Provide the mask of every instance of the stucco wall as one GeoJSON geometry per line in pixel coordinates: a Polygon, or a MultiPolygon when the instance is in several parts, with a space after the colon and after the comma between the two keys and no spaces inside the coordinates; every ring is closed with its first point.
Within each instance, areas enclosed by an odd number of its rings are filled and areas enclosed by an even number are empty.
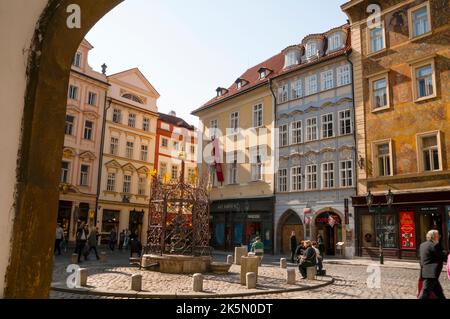
{"type": "Polygon", "coordinates": [[[36,23],[48,0],[17,0],[13,1],[0,1],[0,37],[4,45],[0,51],[0,94],[2,101],[0,123],[2,136],[7,137],[0,139],[0,148],[2,155],[0,170],[1,181],[0,186],[0,297],[3,297],[5,283],[4,282],[5,274],[10,254],[10,241],[13,213],[14,189],[16,181],[15,172],[20,133],[26,83],[26,70],[28,55],[28,51],[36,23]]]}

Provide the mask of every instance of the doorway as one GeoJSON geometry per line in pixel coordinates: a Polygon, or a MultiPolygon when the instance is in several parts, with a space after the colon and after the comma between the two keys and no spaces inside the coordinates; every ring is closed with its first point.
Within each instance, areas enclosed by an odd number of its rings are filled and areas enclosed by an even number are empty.
{"type": "Polygon", "coordinates": [[[332,256],[336,255],[336,244],[341,241],[342,236],[342,232],[341,225],[342,225],[341,218],[336,213],[332,212],[324,212],[316,217],[315,222],[317,236],[321,235],[324,241],[325,249],[325,255],[332,256]]]}
{"type": "Polygon", "coordinates": [[[278,224],[277,231],[278,235],[277,242],[277,249],[279,253],[286,255],[291,255],[291,234],[293,230],[295,232],[296,240],[297,245],[304,240],[304,229],[303,224],[298,214],[294,210],[288,209],[280,218],[278,224]]]}

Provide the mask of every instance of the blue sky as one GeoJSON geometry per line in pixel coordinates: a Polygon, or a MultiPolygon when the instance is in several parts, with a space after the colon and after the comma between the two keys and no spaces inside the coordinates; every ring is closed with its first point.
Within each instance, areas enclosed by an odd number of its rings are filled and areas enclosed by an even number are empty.
{"type": "Polygon", "coordinates": [[[126,0],[101,20],[86,37],[95,48],[91,51],[89,63],[97,71],[104,62],[108,65],[108,75],[130,68],[138,67],[162,96],[158,102],[159,111],[166,113],[172,110],[192,124],[197,125],[198,119],[189,113],[216,95],[214,90],[219,86],[227,87],[248,68],[278,53],[287,46],[299,43],[304,36],[311,33],[320,33],[345,23],[347,18],[340,10],[340,6],[346,0],[230,0],[226,1],[210,0],[126,0]]]}

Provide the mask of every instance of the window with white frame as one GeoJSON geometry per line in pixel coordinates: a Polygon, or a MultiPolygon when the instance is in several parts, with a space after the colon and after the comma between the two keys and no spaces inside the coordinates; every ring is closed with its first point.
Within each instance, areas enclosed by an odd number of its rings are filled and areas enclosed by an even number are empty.
{"type": "Polygon", "coordinates": [[[131,175],[125,174],[123,177],[123,193],[128,194],[132,193],[131,192],[132,175],[131,177],[131,175]]]}
{"type": "Polygon", "coordinates": [[[391,176],[392,172],[391,171],[391,152],[390,143],[388,142],[384,142],[382,143],[378,143],[375,145],[376,149],[377,175],[380,176],[391,176]]]}
{"type": "Polygon", "coordinates": [[[435,96],[435,91],[434,87],[435,87],[434,75],[433,64],[429,62],[429,64],[422,65],[414,68],[415,81],[415,85],[416,99],[431,97],[435,96]]]}
{"type": "Polygon", "coordinates": [[[259,152],[259,149],[254,156],[253,154],[253,159],[251,165],[251,175],[252,181],[258,181],[262,180],[263,174],[263,166],[262,157],[259,152]]]}
{"type": "Polygon", "coordinates": [[[88,104],[92,106],[96,106],[97,104],[97,94],[93,92],[89,92],[88,95],[88,104]]]}
{"type": "Polygon", "coordinates": [[[237,184],[237,162],[236,158],[233,162],[228,164],[228,184],[237,184]]]}
{"type": "Polygon", "coordinates": [[[318,47],[317,42],[313,41],[311,41],[307,43],[306,48],[306,58],[309,59],[313,57],[317,56],[318,52],[318,47]]]}
{"type": "Polygon", "coordinates": [[[389,77],[385,76],[382,78],[376,79],[371,81],[372,99],[372,110],[376,110],[380,108],[384,108],[389,106],[388,93],[388,78],[389,77]]]}
{"type": "Polygon", "coordinates": [[[353,164],[352,160],[346,160],[340,162],[340,186],[343,187],[353,187],[353,164]]]}
{"type": "Polygon", "coordinates": [[[351,70],[350,65],[345,65],[341,66],[336,69],[337,77],[337,86],[341,86],[346,85],[351,83],[351,70]]]}
{"type": "Polygon", "coordinates": [[[70,163],[65,161],[62,162],[61,171],[61,183],[68,183],[69,179],[70,163]]]}
{"type": "Polygon", "coordinates": [[[120,109],[114,109],[113,112],[113,116],[112,121],[115,123],[121,123],[122,119],[122,114],[120,109]]]}
{"type": "Polygon", "coordinates": [[[302,96],[302,81],[303,80],[299,79],[298,80],[291,82],[291,98],[294,99],[301,98],[302,96]]]}
{"type": "Polygon", "coordinates": [[[118,155],[119,143],[119,139],[115,137],[111,137],[110,142],[110,154],[113,155],[118,155]]]}
{"type": "Polygon", "coordinates": [[[88,186],[89,184],[89,166],[87,165],[81,165],[80,172],[80,185],[83,186],[88,186]]]}
{"type": "Polygon", "coordinates": [[[160,178],[164,178],[167,173],[167,163],[162,162],[160,163],[159,164],[159,176],[160,178]]]}
{"type": "Polygon", "coordinates": [[[438,133],[431,135],[419,136],[419,145],[420,151],[422,158],[422,171],[437,171],[441,169],[440,161],[441,163],[440,149],[438,140],[438,133]]]}
{"type": "Polygon", "coordinates": [[[217,138],[218,121],[219,120],[215,119],[210,121],[210,125],[209,134],[211,139],[215,139],[216,136],[217,138]]]}
{"type": "Polygon", "coordinates": [[[430,14],[429,3],[427,2],[409,10],[409,14],[410,32],[410,37],[413,38],[419,37],[428,33],[431,31],[430,14]]]}
{"type": "Polygon", "coordinates": [[[174,180],[178,179],[178,166],[172,165],[171,170],[171,179],[174,180]]]}
{"type": "Polygon", "coordinates": [[[305,78],[305,96],[317,93],[318,88],[317,87],[317,75],[312,75],[305,78]]]}
{"type": "Polygon", "coordinates": [[[313,164],[311,165],[307,165],[306,168],[306,189],[309,190],[313,190],[317,189],[317,165],[313,164]]]}
{"type": "Polygon", "coordinates": [[[343,45],[342,33],[341,32],[337,32],[328,37],[328,51],[332,51],[335,50],[340,49],[343,45]]]}
{"type": "Polygon", "coordinates": [[[73,100],[78,100],[78,87],[74,86],[75,85],[70,85],[69,88],[69,98],[73,100]]]}
{"type": "Polygon", "coordinates": [[[141,161],[147,161],[148,159],[148,145],[141,145],[141,161]]]}
{"type": "Polygon", "coordinates": [[[166,138],[162,138],[161,141],[161,145],[162,147],[167,148],[168,146],[168,139],[166,138]]]}
{"type": "Polygon", "coordinates": [[[85,121],[84,138],[84,139],[88,140],[92,140],[93,138],[93,127],[94,125],[92,121],[85,121]]]}
{"type": "Polygon", "coordinates": [[[329,138],[334,136],[334,125],[333,114],[331,113],[323,115],[322,116],[321,120],[322,124],[322,138],[329,138]]]}
{"type": "Polygon", "coordinates": [[[288,144],[288,125],[286,124],[279,126],[279,146],[282,147],[287,146],[288,144]]]}
{"type": "Polygon", "coordinates": [[[75,119],[75,117],[71,115],[66,115],[65,133],[67,135],[73,135],[74,132],[73,131],[75,119]]]}
{"type": "Polygon", "coordinates": [[[72,65],[79,68],[81,67],[82,55],[82,53],[81,52],[77,52],[74,57],[74,59],[72,65]]]}
{"type": "Polygon", "coordinates": [[[232,112],[230,115],[230,127],[232,131],[233,132],[237,132],[239,125],[239,112],[232,112]]]}
{"type": "Polygon", "coordinates": [[[144,118],[143,121],[143,131],[144,131],[148,132],[150,129],[150,119],[148,118],[144,118]]]}
{"type": "Polygon", "coordinates": [[[323,163],[322,166],[322,188],[326,189],[333,188],[334,188],[334,164],[333,162],[329,162],[327,163],[323,163]]]}
{"type": "Polygon", "coordinates": [[[382,24],[381,26],[372,28],[373,29],[369,29],[369,53],[375,53],[380,51],[384,49],[385,48],[384,31],[384,25],[382,24]]]}
{"type": "Polygon", "coordinates": [[[352,110],[348,109],[339,112],[339,127],[340,135],[343,135],[352,134],[353,132],[352,124],[351,111],[352,110]]]}
{"type": "Polygon", "coordinates": [[[109,174],[108,172],[107,183],[107,191],[115,192],[116,178],[116,173],[112,172],[110,172],[109,174]]]}
{"type": "Polygon", "coordinates": [[[300,55],[298,51],[296,50],[291,50],[287,52],[285,56],[285,65],[284,67],[286,68],[290,66],[299,64],[299,59],[300,55]]]}
{"type": "Polygon", "coordinates": [[[134,148],[134,142],[128,141],[127,140],[126,147],[126,156],[127,158],[131,159],[133,158],[134,148]]]}
{"type": "Polygon", "coordinates": [[[253,127],[261,127],[263,124],[263,106],[262,104],[258,104],[254,106],[253,107],[253,127]]]}
{"type": "Polygon", "coordinates": [[[260,70],[259,75],[259,79],[261,80],[265,78],[267,74],[266,75],[266,70],[260,70]]]}
{"type": "Polygon", "coordinates": [[[317,118],[315,117],[311,118],[308,118],[306,121],[306,141],[314,141],[318,139],[317,128],[317,118]]]}
{"type": "Polygon", "coordinates": [[[136,114],[130,113],[128,117],[128,126],[134,128],[135,128],[136,124],[136,114]]]}
{"type": "Polygon", "coordinates": [[[279,169],[278,174],[278,191],[281,192],[287,192],[288,190],[287,179],[288,181],[287,170],[288,169],[279,169]]]}
{"type": "Polygon", "coordinates": [[[288,84],[286,83],[282,85],[281,96],[280,103],[287,102],[289,99],[289,95],[288,84]]]}
{"type": "Polygon", "coordinates": [[[302,121],[295,121],[291,123],[291,144],[297,144],[302,143],[302,121]]]}
{"type": "Polygon", "coordinates": [[[301,191],[302,187],[302,182],[301,167],[299,166],[295,166],[297,167],[291,167],[291,191],[301,191]]]}
{"type": "Polygon", "coordinates": [[[333,70],[328,70],[326,71],[321,73],[321,90],[327,90],[333,88],[334,84],[333,77],[333,70]]]}
{"type": "Polygon", "coordinates": [[[140,195],[142,196],[146,194],[146,186],[147,180],[146,178],[141,176],[140,178],[139,176],[138,187],[138,195],[140,195]]]}

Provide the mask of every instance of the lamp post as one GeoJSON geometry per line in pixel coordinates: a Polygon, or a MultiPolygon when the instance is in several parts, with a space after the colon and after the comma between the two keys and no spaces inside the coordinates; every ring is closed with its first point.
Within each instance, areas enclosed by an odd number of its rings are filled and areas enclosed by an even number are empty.
{"type": "MultiPolygon", "coordinates": [[[[383,210],[381,206],[381,203],[378,203],[377,214],[378,212],[378,225],[377,229],[379,230],[379,258],[380,264],[384,264],[384,254],[383,250],[384,242],[384,235],[382,231],[382,214],[383,210]]],[[[390,189],[386,195],[386,201],[388,208],[389,212],[394,201],[394,195],[390,189]]],[[[366,202],[370,213],[371,206],[373,205],[374,197],[370,190],[369,191],[366,197],[366,202]]]]}

